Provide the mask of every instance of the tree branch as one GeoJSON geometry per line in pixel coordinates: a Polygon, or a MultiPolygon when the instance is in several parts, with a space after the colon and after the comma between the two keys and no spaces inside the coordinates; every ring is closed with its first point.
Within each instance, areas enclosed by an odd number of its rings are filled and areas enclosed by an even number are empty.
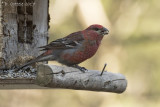
{"type": "Polygon", "coordinates": [[[71,89],[82,90],[99,91],[112,92],[116,93],[120,93],[124,92],[127,86],[127,81],[123,75],[121,74],[108,72],[104,72],[102,76],[101,77],[101,72],[95,70],[91,70],[87,71],[84,73],[77,69],[76,68],[68,67],[54,66],[56,65],[41,64],[43,65],[39,65],[37,69],[38,69],[36,81],[36,85],[37,84],[41,86],[53,88],[62,88],[71,89]]]}

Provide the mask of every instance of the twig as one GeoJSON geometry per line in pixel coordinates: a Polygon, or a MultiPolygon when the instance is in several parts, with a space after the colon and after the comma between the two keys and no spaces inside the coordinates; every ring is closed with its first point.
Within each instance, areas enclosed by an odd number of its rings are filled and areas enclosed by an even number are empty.
{"type": "Polygon", "coordinates": [[[65,74],[65,73],[62,69],[61,71],[53,73],[45,74],[48,75],[55,74],[59,74],[60,73],[65,74]]]}
{"type": "Polygon", "coordinates": [[[108,64],[105,64],[101,73],[100,76],[102,76],[105,69],[107,65],[108,64]]]}

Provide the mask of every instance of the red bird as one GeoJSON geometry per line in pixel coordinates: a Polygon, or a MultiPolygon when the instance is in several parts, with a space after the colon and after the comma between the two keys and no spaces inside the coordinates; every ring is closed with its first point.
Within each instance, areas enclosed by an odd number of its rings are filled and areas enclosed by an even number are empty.
{"type": "Polygon", "coordinates": [[[101,25],[95,24],[90,26],[84,30],[76,32],[73,33],[63,38],[58,39],[45,46],[40,47],[43,51],[47,51],[45,52],[36,58],[23,65],[16,69],[16,71],[17,71],[22,68],[36,62],[47,61],[57,61],[62,64],[69,66],[75,67],[81,70],[82,71],[87,70],[83,67],[78,66],[78,64],[90,58],[95,54],[98,49],[102,39],[104,36],[105,35],[109,33],[109,32],[110,31],[101,25]]]}

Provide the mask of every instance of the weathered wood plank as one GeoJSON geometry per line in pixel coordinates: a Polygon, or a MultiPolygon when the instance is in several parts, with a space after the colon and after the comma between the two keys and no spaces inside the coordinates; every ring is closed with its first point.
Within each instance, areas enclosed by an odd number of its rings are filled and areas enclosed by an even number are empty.
{"type": "Polygon", "coordinates": [[[7,3],[7,5],[1,5],[2,7],[1,11],[3,10],[3,12],[1,12],[1,19],[2,19],[1,24],[2,24],[0,33],[0,59],[1,65],[0,63],[0,68],[6,68],[11,69],[13,66],[22,64],[27,61],[37,56],[43,52],[39,51],[38,47],[42,46],[47,44],[48,40],[48,21],[49,23],[48,16],[48,0],[31,0],[29,1],[33,1],[33,5],[30,7],[25,7],[24,11],[22,12],[17,11],[17,8],[22,9],[23,9],[25,5],[17,7],[19,6],[15,5],[11,5],[11,3],[17,3],[17,0],[5,0],[5,3],[7,3]],[[23,41],[24,38],[24,44],[22,40],[21,42],[19,36],[21,36],[23,41]],[[17,33],[21,30],[26,33],[17,33]],[[30,31],[26,31],[25,32],[25,28],[28,30],[30,31]],[[31,34],[33,34],[33,37],[30,37],[31,34]],[[27,32],[30,34],[28,35],[27,36],[27,32]],[[20,14],[23,13],[24,12],[24,14],[20,14]],[[24,22],[24,23],[21,22],[25,21],[24,22]]]}

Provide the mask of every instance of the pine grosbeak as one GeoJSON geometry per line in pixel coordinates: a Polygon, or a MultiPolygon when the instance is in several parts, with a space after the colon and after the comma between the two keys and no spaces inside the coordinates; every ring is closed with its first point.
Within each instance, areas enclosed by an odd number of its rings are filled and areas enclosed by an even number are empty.
{"type": "Polygon", "coordinates": [[[81,70],[82,71],[86,69],[83,67],[78,66],[78,64],[92,57],[96,52],[99,47],[100,44],[102,39],[104,36],[105,35],[109,33],[108,29],[100,25],[96,24],[90,26],[84,30],[72,33],[69,35],[63,38],[58,39],[45,46],[39,47],[45,52],[36,58],[23,65],[16,69],[16,71],[24,67],[36,62],[47,61],[57,61],[62,64],[69,66],[75,67],[81,70]]]}

